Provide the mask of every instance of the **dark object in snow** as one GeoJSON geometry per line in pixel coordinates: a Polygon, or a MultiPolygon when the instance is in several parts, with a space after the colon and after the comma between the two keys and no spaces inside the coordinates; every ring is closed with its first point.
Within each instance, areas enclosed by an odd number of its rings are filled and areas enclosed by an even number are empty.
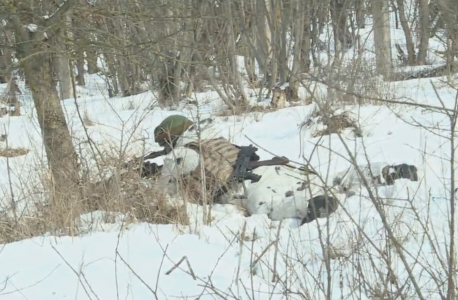
{"type": "Polygon", "coordinates": [[[326,195],[320,195],[316,196],[309,200],[308,205],[308,209],[307,216],[302,219],[301,225],[309,223],[318,218],[325,218],[327,217],[337,210],[338,204],[336,199],[330,196],[326,195]]]}
{"type": "Polygon", "coordinates": [[[418,178],[417,169],[414,165],[402,164],[398,164],[400,165],[385,166],[382,170],[382,175],[386,185],[393,185],[395,180],[400,179],[408,179],[412,181],[418,181],[418,178]]]}
{"type": "Polygon", "coordinates": [[[270,104],[273,108],[281,109],[286,107],[286,103],[291,101],[292,100],[294,95],[293,95],[289,82],[286,82],[282,83],[277,83],[273,86],[272,91],[273,89],[272,98],[270,104]]]}
{"type": "Polygon", "coordinates": [[[251,158],[255,152],[259,149],[251,145],[245,146],[239,148],[240,150],[236,162],[235,162],[233,174],[234,178],[240,181],[249,180],[253,183],[258,182],[261,178],[261,176],[253,173],[251,168],[250,170],[249,165],[251,158]]]}
{"type": "Polygon", "coordinates": [[[163,166],[159,166],[155,163],[154,162],[152,163],[148,161],[144,161],[143,164],[141,172],[141,176],[142,178],[149,177],[151,176],[159,173],[162,167],[163,166]]]}

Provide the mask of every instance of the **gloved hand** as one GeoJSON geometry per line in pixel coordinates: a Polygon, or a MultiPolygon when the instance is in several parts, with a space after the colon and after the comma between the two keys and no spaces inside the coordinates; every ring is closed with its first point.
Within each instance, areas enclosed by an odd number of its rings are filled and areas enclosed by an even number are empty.
{"type": "Polygon", "coordinates": [[[152,163],[148,161],[146,161],[144,162],[143,163],[141,177],[148,177],[159,173],[162,166],[159,166],[155,163],[154,162],[152,163]]]}

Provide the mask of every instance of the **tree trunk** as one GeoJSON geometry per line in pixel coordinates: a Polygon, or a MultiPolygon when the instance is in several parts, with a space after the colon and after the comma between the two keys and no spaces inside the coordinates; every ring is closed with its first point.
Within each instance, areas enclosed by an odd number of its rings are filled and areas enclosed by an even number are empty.
{"type": "Polygon", "coordinates": [[[61,23],[63,24],[56,35],[56,45],[60,51],[56,55],[55,67],[56,67],[57,73],[59,80],[59,95],[61,100],[73,98],[74,97],[73,92],[72,81],[71,77],[72,75],[72,71],[70,67],[70,63],[69,56],[71,49],[66,45],[72,43],[64,43],[67,38],[71,39],[71,34],[69,37],[69,30],[71,30],[71,16],[69,11],[67,14],[62,17],[63,22],[61,23]]]}
{"type": "Polygon", "coordinates": [[[355,4],[356,8],[356,19],[357,27],[361,29],[365,28],[365,15],[364,0],[356,0],[355,4]]]}
{"type": "Polygon", "coordinates": [[[245,92],[244,87],[241,76],[239,71],[236,53],[236,46],[234,34],[234,29],[232,9],[232,0],[225,0],[228,22],[227,26],[229,41],[228,50],[230,65],[232,67],[230,73],[231,81],[235,89],[236,95],[235,94],[237,103],[243,107],[245,107],[248,103],[248,98],[245,92]]]}
{"type": "Polygon", "coordinates": [[[85,38],[85,34],[82,31],[84,25],[86,20],[83,20],[81,16],[74,16],[73,20],[74,26],[73,25],[74,31],[74,35],[73,46],[75,50],[76,61],[77,75],[75,76],[77,85],[84,86],[85,84],[85,80],[84,75],[85,71],[84,66],[84,50],[88,44],[88,39],[85,38]]]}
{"type": "Polygon", "coordinates": [[[28,65],[24,66],[25,74],[29,80],[29,85],[34,102],[44,142],[46,154],[53,178],[54,184],[55,192],[60,193],[64,193],[72,185],[76,185],[78,177],[76,157],[70,133],[68,129],[64,113],[55,86],[52,82],[52,58],[47,54],[37,55],[35,62],[28,65]]]}
{"type": "Polygon", "coordinates": [[[291,15],[288,9],[284,6],[283,0],[277,4],[277,15],[280,15],[279,19],[280,25],[278,29],[278,35],[279,47],[278,56],[279,82],[283,83],[287,81],[289,67],[288,66],[288,56],[287,52],[288,44],[288,40],[287,36],[289,29],[289,24],[291,15]]]}
{"type": "Polygon", "coordinates": [[[396,0],[397,2],[398,9],[400,22],[404,32],[406,40],[407,56],[408,64],[411,66],[415,65],[416,61],[415,49],[413,41],[412,35],[407,19],[405,9],[404,0],[396,0]]]}
{"type": "Polygon", "coordinates": [[[352,41],[347,37],[349,37],[348,30],[348,20],[347,5],[346,0],[331,0],[331,11],[332,25],[334,34],[335,48],[336,56],[340,55],[341,51],[345,51],[347,49],[352,45],[352,41]]]}
{"type": "MultiPolygon", "coordinates": [[[[6,46],[4,50],[3,48],[1,52],[0,63],[0,68],[1,70],[5,70],[11,65],[13,61],[12,58],[12,54],[11,50],[7,48],[6,46]]],[[[9,81],[9,74],[4,74],[6,75],[0,75],[0,83],[8,83],[9,81]]],[[[6,45],[10,45],[10,42],[7,42],[8,38],[7,37],[8,32],[4,32],[4,40],[6,45]]]]}
{"type": "Polygon", "coordinates": [[[429,14],[430,16],[428,0],[418,0],[419,9],[420,29],[421,30],[420,35],[420,42],[418,54],[417,59],[417,63],[420,65],[424,65],[426,62],[427,53],[428,49],[430,32],[430,21],[429,14]]]}
{"type": "Polygon", "coordinates": [[[257,80],[255,65],[256,55],[253,48],[256,48],[256,41],[255,37],[256,35],[255,24],[256,20],[254,16],[255,11],[251,1],[249,0],[247,5],[244,0],[241,0],[241,17],[243,18],[245,27],[246,27],[246,32],[243,36],[243,41],[245,42],[245,46],[246,52],[244,56],[244,61],[247,72],[248,80],[250,84],[254,84],[257,80]],[[252,48],[249,44],[249,41],[246,40],[248,39],[253,42],[252,48]],[[247,9],[250,12],[248,17],[245,13],[247,9]]]}
{"type": "MultiPolygon", "coordinates": [[[[65,204],[69,211],[79,197],[78,195],[68,193],[78,185],[79,176],[77,158],[70,133],[67,124],[53,77],[53,59],[58,48],[56,48],[59,36],[59,32],[55,28],[62,16],[75,4],[75,0],[68,0],[62,4],[50,18],[45,21],[40,18],[32,16],[43,16],[43,11],[31,12],[32,20],[22,21],[19,15],[11,15],[11,19],[14,29],[17,52],[21,54],[20,58],[29,57],[34,57],[21,62],[31,92],[42,134],[44,146],[53,184],[50,190],[52,196],[51,204],[65,204]],[[27,23],[39,24],[38,28],[49,28],[45,35],[43,31],[31,32],[23,24],[27,23]]],[[[71,223],[75,219],[71,218],[71,223]]]]}
{"type": "Polygon", "coordinates": [[[389,4],[388,0],[373,0],[371,4],[372,4],[373,23],[374,41],[376,56],[376,68],[378,73],[384,76],[385,80],[389,80],[391,76],[392,69],[391,62],[392,64],[391,57],[392,57],[391,50],[391,42],[389,10],[389,4]]]}
{"type": "Polygon", "coordinates": [[[293,64],[289,81],[290,85],[291,92],[293,99],[299,99],[298,95],[299,85],[298,77],[301,69],[301,50],[303,43],[302,39],[304,35],[304,19],[307,13],[304,8],[305,6],[305,1],[297,0],[292,3],[295,7],[295,14],[294,12],[295,21],[292,26],[293,26],[294,41],[293,56],[293,64]]]}
{"type": "Polygon", "coordinates": [[[88,70],[87,69],[88,74],[96,74],[99,70],[97,64],[97,52],[94,46],[90,45],[86,51],[86,58],[87,62],[88,70]]]}
{"type": "Polygon", "coordinates": [[[46,42],[43,42],[44,36],[36,36],[26,31],[18,19],[15,24],[16,41],[20,52],[27,57],[34,57],[34,59],[25,60],[22,65],[24,70],[25,76],[28,80],[28,85],[31,91],[43,139],[46,154],[54,185],[52,189],[53,200],[61,200],[68,199],[70,189],[75,187],[78,182],[78,170],[77,159],[72,140],[67,124],[53,77],[53,56],[52,51],[57,50],[50,47],[55,47],[55,36],[51,36],[46,42]]]}
{"type": "Polygon", "coordinates": [[[268,15],[272,13],[270,13],[270,4],[268,0],[256,0],[258,8],[256,12],[260,12],[260,16],[258,18],[258,31],[260,34],[258,35],[257,44],[263,54],[263,60],[260,65],[264,66],[264,83],[268,85],[270,84],[272,73],[272,62],[273,56],[271,44],[272,35],[268,15]]]}

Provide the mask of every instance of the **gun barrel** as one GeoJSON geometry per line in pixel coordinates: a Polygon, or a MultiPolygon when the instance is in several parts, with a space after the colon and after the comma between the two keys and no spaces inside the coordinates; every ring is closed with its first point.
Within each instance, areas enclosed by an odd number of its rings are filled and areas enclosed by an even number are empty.
{"type": "Polygon", "coordinates": [[[162,149],[164,150],[152,152],[149,154],[143,157],[144,161],[146,159],[151,159],[165,155],[167,155],[168,154],[166,150],[167,149],[162,149]]]}

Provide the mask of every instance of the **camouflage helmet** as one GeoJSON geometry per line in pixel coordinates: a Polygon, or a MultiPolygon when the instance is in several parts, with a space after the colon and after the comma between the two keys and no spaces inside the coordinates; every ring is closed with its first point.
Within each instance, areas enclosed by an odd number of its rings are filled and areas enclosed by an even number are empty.
{"type": "Polygon", "coordinates": [[[182,135],[193,123],[192,121],[181,115],[171,115],[163,120],[155,129],[154,132],[155,141],[161,146],[165,146],[170,143],[176,138],[182,135]]]}

